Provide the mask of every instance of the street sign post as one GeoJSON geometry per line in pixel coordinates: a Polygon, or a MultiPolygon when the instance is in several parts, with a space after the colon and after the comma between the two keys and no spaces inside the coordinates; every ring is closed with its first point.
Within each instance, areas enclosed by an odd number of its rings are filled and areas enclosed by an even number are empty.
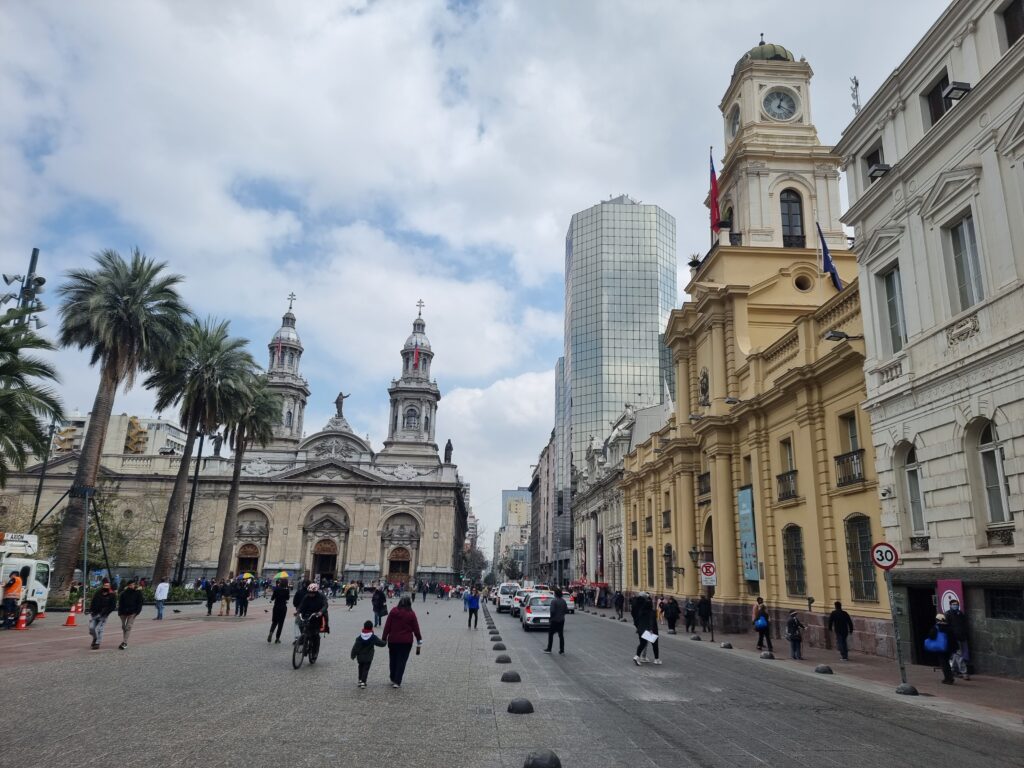
{"type": "Polygon", "coordinates": [[[714,562],[705,562],[700,564],[701,584],[703,586],[717,586],[717,574],[716,567],[714,562]]]}
{"type": "Polygon", "coordinates": [[[879,542],[872,547],[871,556],[875,565],[884,571],[892,620],[896,656],[902,683],[896,688],[896,693],[904,695],[918,695],[917,689],[908,683],[896,613],[895,601],[891,571],[899,563],[899,553],[891,544],[884,542],[879,542]]]}

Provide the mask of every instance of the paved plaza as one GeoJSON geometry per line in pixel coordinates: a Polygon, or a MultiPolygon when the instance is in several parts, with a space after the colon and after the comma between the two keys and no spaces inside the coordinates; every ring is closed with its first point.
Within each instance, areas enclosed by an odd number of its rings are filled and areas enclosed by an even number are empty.
{"type": "Polygon", "coordinates": [[[0,668],[7,679],[4,702],[34,727],[13,729],[7,734],[4,765],[17,766],[442,766],[446,768],[519,768],[533,749],[552,748],[566,766],[787,766],[934,765],[1024,766],[1024,727],[1009,721],[994,725],[940,711],[924,700],[912,701],[843,684],[841,668],[833,678],[797,673],[785,662],[762,661],[745,649],[726,650],[680,636],[664,636],[661,666],[631,664],[636,639],[630,625],[583,613],[568,617],[566,656],[542,654],[546,634],[525,634],[509,615],[492,616],[513,663],[499,666],[483,615],[478,631],[467,631],[460,601],[415,603],[425,639],[422,656],[412,656],[403,688],[394,691],[387,683],[387,649],[379,650],[366,691],[356,689],[356,667],[347,656],[362,621],[370,615],[368,600],[349,613],[339,600],[331,606],[332,631],[315,666],[292,670],[290,644],[268,645],[266,601],[252,602],[248,619],[205,617],[205,610],[192,605],[158,623],[147,606],[127,651],[117,651],[120,629],[112,622],[101,651],[90,652],[85,628],[61,629],[62,616],[52,613],[41,628],[0,634],[0,668]],[[512,697],[528,697],[536,713],[517,716],[505,711],[512,697]],[[500,683],[502,671],[520,672],[520,684],[500,683]]]}

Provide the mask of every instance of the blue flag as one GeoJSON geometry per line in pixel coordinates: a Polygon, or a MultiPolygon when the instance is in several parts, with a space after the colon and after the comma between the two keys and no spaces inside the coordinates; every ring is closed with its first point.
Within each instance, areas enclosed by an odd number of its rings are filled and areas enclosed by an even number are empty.
{"type": "Polygon", "coordinates": [[[823,271],[829,274],[832,282],[838,292],[843,290],[843,285],[837,270],[831,258],[829,250],[820,226],[820,224],[816,223],[822,250],[822,265],[823,271]]]}

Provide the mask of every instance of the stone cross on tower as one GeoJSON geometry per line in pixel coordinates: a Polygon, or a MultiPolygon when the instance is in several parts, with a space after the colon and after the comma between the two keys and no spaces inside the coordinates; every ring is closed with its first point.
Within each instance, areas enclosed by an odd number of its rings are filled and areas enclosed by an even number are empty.
{"type": "Polygon", "coordinates": [[[288,296],[289,304],[288,311],[292,310],[294,300],[297,298],[293,291],[288,296]]]}
{"type": "Polygon", "coordinates": [[[418,308],[418,316],[421,317],[422,315],[422,309],[425,305],[425,304],[421,298],[417,303],[416,305],[418,308]]]}

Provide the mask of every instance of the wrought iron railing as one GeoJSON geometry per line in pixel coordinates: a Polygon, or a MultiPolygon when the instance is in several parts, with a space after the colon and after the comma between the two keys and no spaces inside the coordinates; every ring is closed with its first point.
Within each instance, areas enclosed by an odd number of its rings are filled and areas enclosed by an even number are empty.
{"type": "Polygon", "coordinates": [[[698,475],[697,478],[697,486],[698,496],[702,496],[710,494],[711,490],[711,485],[710,472],[706,472],[698,475]]]}
{"type": "Polygon", "coordinates": [[[864,449],[859,449],[835,457],[836,469],[837,487],[846,486],[864,481],[864,449]]]}
{"type": "Polygon", "coordinates": [[[783,501],[797,498],[797,470],[792,470],[787,472],[777,475],[777,495],[778,501],[783,501]]]}

